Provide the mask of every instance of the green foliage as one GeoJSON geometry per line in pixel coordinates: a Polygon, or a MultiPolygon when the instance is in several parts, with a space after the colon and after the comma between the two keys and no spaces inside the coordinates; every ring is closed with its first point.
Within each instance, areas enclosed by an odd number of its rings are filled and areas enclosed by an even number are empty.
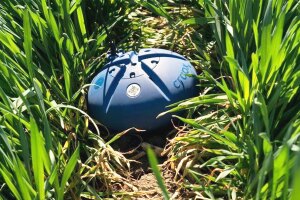
{"type": "MultiPolygon", "coordinates": [[[[0,199],[67,199],[112,197],[127,195],[123,191],[115,192],[112,187],[119,183],[127,183],[129,164],[122,154],[108,146],[126,132],[119,133],[106,144],[96,124],[86,113],[85,99],[87,84],[102,65],[109,46],[104,28],[105,24],[120,47],[126,50],[144,47],[160,47],[170,49],[185,55],[199,70],[200,96],[171,105],[169,112],[188,110],[187,118],[177,117],[185,123],[167,146],[168,158],[165,166],[174,171],[178,189],[183,188],[192,192],[197,199],[298,199],[300,158],[299,149],[300,107],[299,103],[300,6],[297,0],[197,0],[183,1],[151,0],[147,1],[103,0],[96,1],[76,0],[29,1],[21,0],[3,0],[0,4],[0,191],[0,199]]],[[[164,195],[168,195],[154,157],[149,150],[149,159],[164,195]]]]}
{"type": "Polygon", "coordinates": [[[157,180],[157,182],[162,192],[164,199],[170,199],[167,189],[165,185],[162,177],[158,166],[158,162],[154,152],[150,147],[148,147],[147,152],[148,157],[150,165],[155,176],[157,180]]]}
{"type": "Polygon", "coordinates": [[[213,1],[205,0],[193,5],[194,9],[204,10],[204,12],[183,20],[184,24],[195,26],[209,23],[214,35],[216,43],[216,54],[212,53],[207,61],[212,64],[215,58],[220,64],[220,78],[211,73],[211,68],[204,68],[203,73],[199,76],[202,92],[201,96],[175,105],[169,112],[190,109],[190,119],[179,118],[189,126],[179,132],[178,136],[171,141],[171,148],[169,164],[179,174],[180,170],[190,181],[185,186],[199,192],[199,198],[223,198],[234,199],[239,196],[248,199],[290,199],[293,181],[296,188],[297,182],[293,175],[299,166],[296,162],[299,152],[299,103],[299,56],[300,52],[299,1],[261,0],[225,1],[217,0],[213,1]],[[199,111],[198,117],[192,117],[192,111],[199,111]],[[218,87],[219,92],[212,88],[212,84],[218,87]]]}
{"type": "Polygon", "coordinates": [[[100,198],[100,192],[106,192],[111,190],[114,183],[124,182],[129,166],[128,161],[119,153],[114,151],[110,146],[105,144],[96,125],[85,112],[86,108],[85,104],[86,84],[91,78],[91,76],[104,61],[107,41],[107,36],[101,23],[105,22],[110,30],[117,23],[120,17],[126,17],[126,13],[133,8],[125,1],[100,1],[96,3],[92,1],[61,0],[49,1],[27,1],[5,0],[0,2],[0,138],[0,199],[75,199],[90,196],[100,198]],[[96,131],[92,131],[90,123],[96,126],[96,131]],[[106,158],[111,156],[111,160],[106,158]]]}

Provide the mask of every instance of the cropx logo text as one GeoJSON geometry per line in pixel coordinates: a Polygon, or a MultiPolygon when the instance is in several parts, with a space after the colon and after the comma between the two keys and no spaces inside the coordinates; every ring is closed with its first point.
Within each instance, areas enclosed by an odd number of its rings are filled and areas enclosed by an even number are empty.
{"type": "Polygon", "coordinates": [[[184,87],[183,81],[187,79],[189,77],[186,75],[190,73],[191,65],[185,64],[184,63],[180,74],[177,78],[173,83],[174,87],[180,89],[178,88],[184,87]]]}

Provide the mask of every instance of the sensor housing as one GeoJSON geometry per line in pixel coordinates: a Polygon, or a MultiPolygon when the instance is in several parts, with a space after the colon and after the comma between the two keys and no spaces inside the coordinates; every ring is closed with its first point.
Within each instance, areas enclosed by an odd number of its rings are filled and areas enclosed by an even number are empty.
{"type": "Polygon", "coordinates": [[[120,52],[117,55],[109,57],[110,61],[105,65],[103,69],[93,80],[88,93],[88,111],[90,115],[111,130],[116,131],[121,131],[133,127],[149,131],[164,127],[170,124],[171,115],[165,115],[157,119],[158,114],[165,111],[167,106],[178,101],[186,99],[194,96],[198,93],[196,85],[198,80],[194,77],[189,75],[196,75],[196,71],[189,61],[182,56],[169,50],[150,48],[148,49],[141,49],[138,53],[131,51],[126,53],[120,52]]]}

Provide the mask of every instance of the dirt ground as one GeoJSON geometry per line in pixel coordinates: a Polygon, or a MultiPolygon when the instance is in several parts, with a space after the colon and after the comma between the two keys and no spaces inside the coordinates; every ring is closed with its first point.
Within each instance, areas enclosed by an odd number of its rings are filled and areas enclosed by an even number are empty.
{"type": "Polygon", "coordinates": [[[170,195],[171,199],[188,199],[190,195],[189,191],[178,187],[178,183],[174,179],[175,176],[174,171],[169,170],[167,165],[164,164],[167,159],[167,155],[162,156],[161,152],[162,153],[167,142],[167,138],[172,138],[176,132],[172,129],[167,129],[157,133],[131,133],[124,136],[114,147],[115,149],[125,153],[126,157],[131,160],[138,161],[132,163],[132,179],[131,183],[135,188],[136,194],[125,199],[133,199],[140,200],[149,199],[158,200],[163,199],[161,190],[158,185],[155,177],[150,167],[147,156],[146,151],[147,146],[151,145],[150,146],[155,152],[159,163],[161,168],[161,173],[164,179],[164,181],[170,195]]]}

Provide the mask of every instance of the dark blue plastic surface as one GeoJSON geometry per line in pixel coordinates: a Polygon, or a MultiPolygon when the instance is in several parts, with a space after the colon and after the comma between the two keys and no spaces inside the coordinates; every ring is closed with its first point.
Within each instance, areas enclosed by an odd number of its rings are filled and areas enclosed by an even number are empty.
{"type": "Polygon", "coordinates": [[[164,126],[170,123],[171,116],[167,115],[156,119],[158,114],[166,110],[166,106],[178,101],[197,95],[196,79],[185,74],[197,74],[192,65],[182,56],[176,53],[167,50],[150,48],[152,49],[142,49],[137,53],[132,51],[127,53],[119,53],[117,57],[113,58],[93,80],[88,93],[88,110],[91,116],[112,130],[117,131],[121,131],[133,127],[150,131],[164,126]]]}

